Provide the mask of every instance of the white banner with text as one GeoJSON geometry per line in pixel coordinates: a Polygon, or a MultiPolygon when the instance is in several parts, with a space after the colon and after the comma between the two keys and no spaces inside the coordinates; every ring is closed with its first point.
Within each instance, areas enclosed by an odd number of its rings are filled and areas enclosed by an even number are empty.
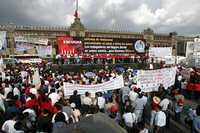
{"type": "Polygon", "coordinates": [[[73,84],[65,82],[64,85],[64,95],[67,96],[73,95],[73,91],[77,90],[78,92],[78,94],[85,94],[85,92],[89,92],[93,94],[95,94],[97,92],[101,92],[110,90],[114,90],[119,89],[123,87],[124,87],[124,82],[122,74],[121,76],[119,76],[109,81],[99,84],[91,85],[87,85],[73,84]]]}
{"type": "Polygon", "coordinates": [[[176,72],[176,68],[172,67],[173,68],[166,68],[155,70],[138,70],[137,75],[137,85],[143,92],[147,92],[158,91],[159,86],[162,84],[166,90],[167,88],[173,85],[174,85],[175,81],[176,72]]]}

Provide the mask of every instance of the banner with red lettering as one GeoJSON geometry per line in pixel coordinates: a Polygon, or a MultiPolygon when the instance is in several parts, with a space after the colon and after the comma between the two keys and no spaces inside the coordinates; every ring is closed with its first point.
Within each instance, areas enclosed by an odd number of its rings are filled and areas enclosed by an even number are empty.
{"type": "Polygon", "coordinates": [[[56,39],[56,40],[58,47],[58,53],[61,55],[80,55],[82,53],[83,49],[82,42],[78,40],[76,40],[69,36],[58,36],[56,39]]]}

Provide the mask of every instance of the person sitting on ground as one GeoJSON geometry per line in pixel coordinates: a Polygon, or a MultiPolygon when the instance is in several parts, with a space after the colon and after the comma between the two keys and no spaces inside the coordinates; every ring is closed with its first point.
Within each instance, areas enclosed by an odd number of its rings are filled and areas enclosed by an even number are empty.
{"type": "Polygon", "coordinates": [[[75,103],[77,108],[80,110],[81,108],[81,99],[79,94],[78,96],[78,91],[76,90],[74,91],[72,96],[70,96],[69,102],[71,103],[69,104],[74,103],[75,103]]]}
{"type": "Polygon", "coordinates": [[[72,113],[73,122],[75,123],[79,121],[81,116],[80,110],[76,108],[76,107],[75,103],[71,103],[72,113]]]}
{"type": "Polygon", "coordinates": [[[85,98],[84,96],[82,103],[83,103],[83,105],[91,106],[92,104],[92,100],[90,96],[92,95],[88,92],[86,92],[85,94],[85,98]]]}

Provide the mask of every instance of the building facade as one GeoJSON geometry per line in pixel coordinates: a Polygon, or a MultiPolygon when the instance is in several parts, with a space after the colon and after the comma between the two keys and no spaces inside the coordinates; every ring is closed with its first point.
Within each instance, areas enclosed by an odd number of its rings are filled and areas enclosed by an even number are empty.
{"type": "Polygon", "coordinates": [[[178,37],[175,32],[164,34],[155,33],[151,28],[146,29],[142,32],[124,32],[118,31],[100,30],[96,30],[86,29],[82,23],[81,24],[80,18],[75,18],[74,23],[69,27],[58,27],[36,26],[22,26],[16,25],[11,23],[6,25],[0,25],[0,31],[7,31],[6,39],[7,41],[7,48],[2,54],[8,57],[10,55],[30,53],[35,54],[34,50],[30,51],[20,52],[16,51],[15,36],[24,36],[30,38],[48,38],[48,45],[52,45],[52,53],[49,53],[49,56],[54,57],[56,56],[58,48],[56,38],[59,36],[70,36],[74,38],[77,38],[83,42],[84,49],[83,53],[88,54],[97,54],[99,50],[101,54],[107,54],[110,52],[110,54],[128,55],[129,54],[134,56],[137,54],[132,48],[128,49],[131,45],[132,40],[144,40],[147,48],[152,47],[172,47],[173,51],[173,55],[181,54],[182,48],[181,44],[185,48],[184,44],[187,40],[192,38],[178,37]],[[105,44],[107,49],[103,49],[105,44]],[[114,48],[113,45],[117,45],[114,48]],[[108,48],[112,49],[109,51],[108,48]],[[97,49],[96,51],[93,49],[97,49]],[[90,45],[96,45],[95,46],[90,45]]]}

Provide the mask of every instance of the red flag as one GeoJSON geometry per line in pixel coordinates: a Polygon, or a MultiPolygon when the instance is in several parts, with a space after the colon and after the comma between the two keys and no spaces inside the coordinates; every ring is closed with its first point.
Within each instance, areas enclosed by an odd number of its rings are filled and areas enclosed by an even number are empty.
{"type": "Polygon", "coordinates": [[[78,17],[78,11],[76,9],[74,15],[77,19],[78,17]]]}

